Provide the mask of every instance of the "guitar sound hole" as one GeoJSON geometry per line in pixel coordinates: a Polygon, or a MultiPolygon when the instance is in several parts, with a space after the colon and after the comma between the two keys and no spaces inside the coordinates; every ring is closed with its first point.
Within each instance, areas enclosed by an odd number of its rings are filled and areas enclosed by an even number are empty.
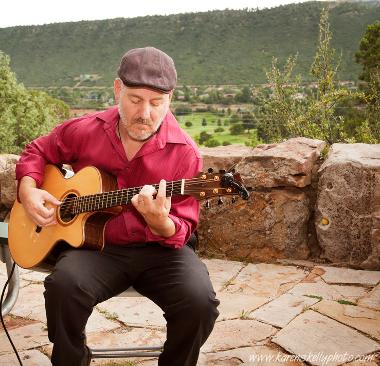
{"type": "Polygon", "coordinates": [[[73,220],[75,218],[76,214],[72,212],[73,206],[73,199],[77,197],[75,194],[70,194],[68,195],[67,195],[63,201],[63,202],[60,207],[59,212],[60,217],[63,222],[69,222],[73,220]]]}

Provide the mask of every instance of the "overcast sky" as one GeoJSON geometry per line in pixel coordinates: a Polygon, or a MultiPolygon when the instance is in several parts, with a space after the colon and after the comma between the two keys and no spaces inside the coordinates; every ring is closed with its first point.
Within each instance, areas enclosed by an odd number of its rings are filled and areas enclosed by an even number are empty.
{"type": "Polygon", "coordinates": [[[106,19],[121,17],[134,17],[148,15],[165,15],[177,13],[194,12],[204,11],[218,9],[222,10],[227,8],[231,9],[254,8],[269,8],[284,4],[304,2],[308,0],[189,0],[107,0],[105,1],[89,0],[6,0],[1,2],[0,13],[0,28],[21,25],[30,25],[72,21],[106,19]]]}

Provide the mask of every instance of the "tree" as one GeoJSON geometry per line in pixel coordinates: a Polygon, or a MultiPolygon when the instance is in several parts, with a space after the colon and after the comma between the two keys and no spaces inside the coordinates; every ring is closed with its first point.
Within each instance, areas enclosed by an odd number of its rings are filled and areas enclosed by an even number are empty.
{"type": "Polygon", "coordinates": [[[255,128],[255,120],[253,114],[249,112],[244,112],[242,115],[242,122],[245,130],[248,130],[248,133],[251,129],[255,128]]]}
{"type": "Polygon", "coordinates": [[[10,61],[9,57],[0,51],[0,131],[1,153],[20,153],[26,144],[32,140],[50,131],[55,124],[64,119],[68,118],[69,110],[67,106],[61,101],[57,100],[42,92],[36,91],[28,91],[23,85],[18,83],[15,75],[10,68],[10,61]]]}
{"type": "Polygon", "coordinates": [[[241,91],[241,92],[236,95],[235,99],[237,103],[249,103],[251,100],[251,91],[249,87],[245,86],[244,86],[241,91]]]}
{"type": "Polygon", "coordinates": [[[199,136],[198,141],[200,145],[204,144],[207,140],[211,138],[212,136],[205,131],[202,131],[199,136]]]}
{"type": "Polygon", "coordinates": [[[380,21],[373,24],[368,26],[366,31],[360,43],[359,48],[355,55],[356,61],[362,65],[363,69],[361,75],[358,77],[362,80],[369,82],[373,77],[377,75],[379,79],[380,69],[380,21]]]}
{"type": "Polygon", "coordinates": [[[353,92],[348,89],[340,87],[337,82],[337,72],[339,63],[335,61],[335,51],[331,45],[332,36],[328,20],[328,9],[322,9],[319,27],[319,40],[316,54],[310,70],[311,75],[316,81],[316,90],[309,94],[302,93],[300,76],[293,77],[293,71],[296,64],[296,57],[289,57],[282,71],[278,68],[277,59],[273,59],[272,68],[267,74],[268,81],[272,86],[272,92],[271,96],[261,95],[259,102],[259,124],[258,128],[259,136],[267,142],[272,141],[280,141],[290,137],[303,136],[323,140],[330,144],[337,142],[365,142],[367,138],[363,139],[362,129],[366,131],[364,121],[360,121],[359,125],[355,127],[354,132],[351,134],[343,115],[337,113],[337,106],[346,99],[364,98],[361,92],[353,92]]]}
{"type": "Polygon", "coordinates": [[[193,125],[191,121],[186,121],[185,124],[185,126],[189,128],[193,125]]]}
{"type": "Polygon", "coordinates": [[[368,140],[368,130],[373,138],[369,138],[369,141],[380,142],[380,21],[377,21],[375,24],[369,25],[359,45],[359,50],[356,54],[356,61],[362,65],[363,69],[359,78],[365,82],[362,88],[366,96],[366,123],[363,134],[368,140]]]}
{"type": "Polygon", "coordinates": [[[266,72],[267,77],[272,89],[271,93],[261,92],[258,101],[259,135],[265,142],[280,141],[291,136],[292,132],[289,127],[292,121],[304,112],[302,106],[297,99],[291,97],[299,91],[300,78],[293,78],[293,70],[296,64],[297,56],[290,56],[286,62],[282,70],[278,66],[278,61],[274,58],[272,61],[272,66],[270,70],[266,72]]]}
{"type": "Polygon", "coordinates": [[[233,124],[230,128],[230,131],[231,135],[238,135],[244,133],[245,130],[243,125],[239,123],[235,123],[237,124],[233,124]]]}
{"type": "Polygon", "coordinates": [[[232,114],[230,117],[230,123],[235,123],[239,121],[240,120],[238,115],[236,114],[232,114]]]}

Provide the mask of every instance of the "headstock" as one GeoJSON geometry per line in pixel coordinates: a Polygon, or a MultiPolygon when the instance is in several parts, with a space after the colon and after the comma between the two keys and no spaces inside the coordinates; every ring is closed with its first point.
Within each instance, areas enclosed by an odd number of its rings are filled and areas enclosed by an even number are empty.
{"type": "Polygon", "coordinates": [[[207,173],[200,173],[196,178],[185,180],[184,189],[183,194],[190,195],[199,200],[206,200],[213,197],[219,197],[218,203],[223,203],[221,196],[230,195],[234,196],[238,195],[244,199],[248,199],[249,193],[244,186],[239,173],[231,172],[227,172],[224,170],[220,170],[217,174],[210,168],[207,173]]]}

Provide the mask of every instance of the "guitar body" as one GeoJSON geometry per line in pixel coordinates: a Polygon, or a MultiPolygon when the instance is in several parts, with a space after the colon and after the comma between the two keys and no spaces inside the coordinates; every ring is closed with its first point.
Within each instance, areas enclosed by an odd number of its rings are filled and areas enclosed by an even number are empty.
{"type": "MultiPolygon", "coordinates": [[[[16,200],[11,212],[9,226],[9,248],[14,261],[23,268],[32,268],[40,265],[57,244],[64,242],[75,248],[88,248],[100,250],[104,247],[104,227],[108,220],[122,211],[122,207],[118,206],[95,212],[85,212],[74,215],[69,218],[64,218],[61,214],[59,207],[55,210],[57,225],[45,227],[39,227],[29,218],[22,204],[16,200]]],[[[44,183],[41,188],[47,191],[62,202],[69,197],[77,197],[105,192],[117,189],[116,179],[92,167],[87,167],[81,170],[71,178],[65,179],[60,170],[52,165],[47,165],[45,169],[44,183]]]]}

